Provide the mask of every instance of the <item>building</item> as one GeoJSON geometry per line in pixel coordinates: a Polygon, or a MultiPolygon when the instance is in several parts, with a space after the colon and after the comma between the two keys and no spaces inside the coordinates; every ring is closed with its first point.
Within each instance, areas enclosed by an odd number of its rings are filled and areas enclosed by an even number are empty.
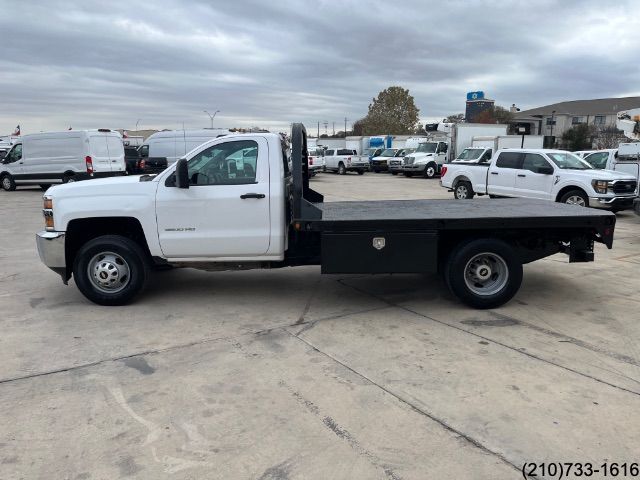
{"type": "Polygon", "coordinates": [[[587,100],[578,100],[561,102],[515,113],[513,122],[518,127],[525,127],[526,133],[550,136],[560,138],[568,129],[581,124],[593,125],[597,128],[616,126],[617,112],[640,107],[640,97],[623,97],[621,98],[610,98],[587,100]]]}
{"type": "MultiPolygon", "coordinates": [[[[486,99],[482,94],[480,98],[469,98],[469,94],[466,103],[465,118],[466,122],[471,123],[476,123],[480,115],[485,112],[493,112],[495,102],[494,100],[486,99]]],[[[476,93],[482,93],[481,91],[476,93]]]]}

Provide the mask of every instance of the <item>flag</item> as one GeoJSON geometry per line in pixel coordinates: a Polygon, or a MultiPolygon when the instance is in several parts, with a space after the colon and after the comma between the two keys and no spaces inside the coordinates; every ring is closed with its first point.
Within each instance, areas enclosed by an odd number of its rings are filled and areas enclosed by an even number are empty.
{"type": "Polygon", "coordinates": [[[20,136],[20,125],[17,125],[16,129],[15,130],[12,134],[12,135],[16,136],[20,136]]]}

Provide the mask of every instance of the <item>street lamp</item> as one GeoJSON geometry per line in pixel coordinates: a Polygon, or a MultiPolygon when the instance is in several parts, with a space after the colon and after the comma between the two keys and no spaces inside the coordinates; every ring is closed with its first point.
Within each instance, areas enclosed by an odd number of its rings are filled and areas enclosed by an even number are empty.
{"type": "Polygon", "coordinates": [[[211,123],[211,127],[209,128],[213,129],[213,121],[215,117],[216,114],[219,113],[219,110],[217,110],[212,114],[214,115],[210,114],[207,110],[204,110],[204,114],[205,112],[210,118],[211,123]]]}
{"type": "Polygon", "coordinates": [[[141,120],[142,119],[138,119],[136,122],[136,131],[138,131],[138,125],[141,120]]]}

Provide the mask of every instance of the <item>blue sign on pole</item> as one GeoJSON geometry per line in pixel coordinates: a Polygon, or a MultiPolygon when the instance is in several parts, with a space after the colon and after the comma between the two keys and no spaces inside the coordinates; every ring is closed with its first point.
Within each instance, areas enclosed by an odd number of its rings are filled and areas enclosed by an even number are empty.
{"type": "Polygon", "coordinates": [[[474,92],[468,92],[467,95],[467,101],[472,100],[479,100],[484,99],[484,92],[482,91],[476,91],[474,92]]]}

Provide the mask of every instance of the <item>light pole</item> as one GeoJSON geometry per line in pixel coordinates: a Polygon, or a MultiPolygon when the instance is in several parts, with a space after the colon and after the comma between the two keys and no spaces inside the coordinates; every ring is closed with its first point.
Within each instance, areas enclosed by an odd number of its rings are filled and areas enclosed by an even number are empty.
{"type": "Polygon", "coordinates": [[[213,121],[215,117],[216,114],[219,113],[219,110],[217,110],[212,114],[214,115],[210,114],[207,110],[204,110],[204,114],[205,112],[210,118],[211,123],[211,127],[209,128],[213,129],[213,121]]]}
{"type": "Polygon", "coordinates": [[[551,129],[550,136],[553,143],[551,147],[552,148],[556,147],[555,146],[555,139],[553,136],[553,131],[555,123],[555,115],[556,111],[554,110],[552,111],[551,122],[551,129]]]}
{"type": "Polygon", "coordinates": [[[136,124],[136,131],[138,131],[138,125],[141,120],[142,119],[137,119],[136,124]]]}

